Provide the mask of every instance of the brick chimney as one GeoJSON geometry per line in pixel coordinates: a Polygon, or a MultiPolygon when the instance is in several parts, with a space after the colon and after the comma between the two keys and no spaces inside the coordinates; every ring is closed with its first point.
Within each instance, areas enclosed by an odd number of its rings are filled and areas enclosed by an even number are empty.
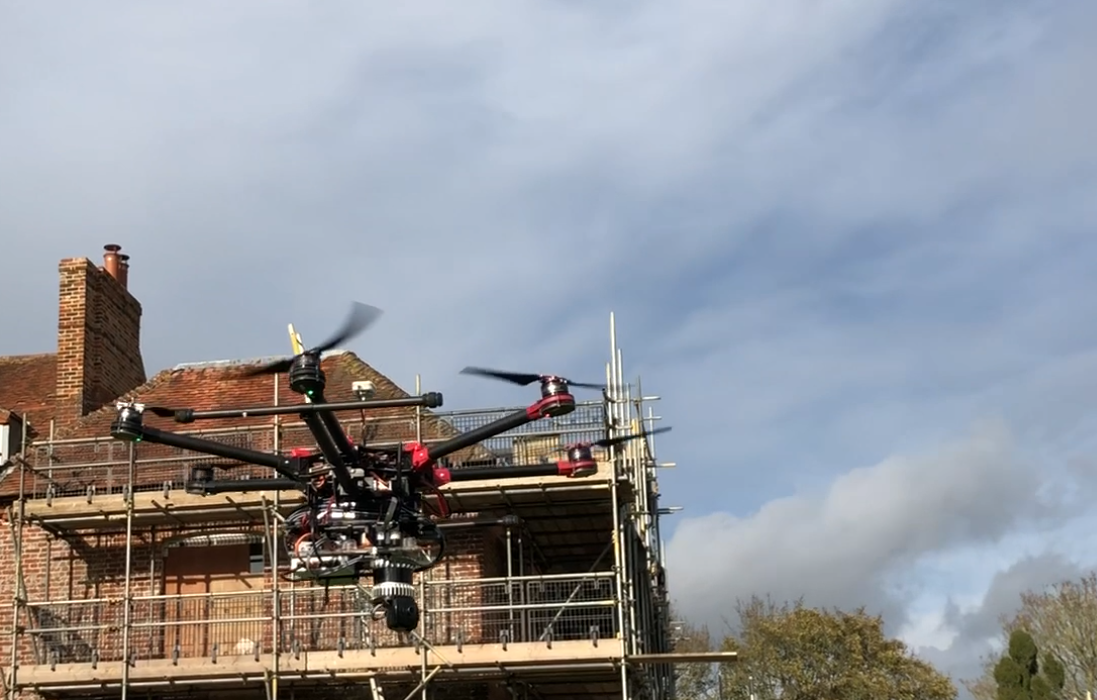
{"type": "Polygon", "coordinates": [[[128,281],[129,256],[120,253],[121,247],[115,244],[105,245],[102,267],[97,266],[87,258],[65,258],[59,264],[60,280],[56,401],[55,416],[63,425],[107,404],[146,381],[146,375],[140,351],[140,320],[143,308],[127,289],[128,281]]]}

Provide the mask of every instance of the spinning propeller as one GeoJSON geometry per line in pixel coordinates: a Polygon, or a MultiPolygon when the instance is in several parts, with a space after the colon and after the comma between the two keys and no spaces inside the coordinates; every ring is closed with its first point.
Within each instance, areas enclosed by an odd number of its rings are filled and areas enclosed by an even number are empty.
{"type": "Polygon", "coordinates": [[[460,371],[464,374],[482,376],[510,382],[523,387],[538,382],[544,383],[553,382],[560,382],[570,386],[583,388],[600,389],[606,388],[603,384],[597,384],[574,382],[565,378],[553,375],[508,372],[477,367],[467,367],[460,371]]]}
{"type": "Polygon", "coordinates": [[[668,426],[649,431],[643,430],[638,433],[601,439],[596,441],[575,443],[564,446],[561,450],[566,452],[569,461],[577,462],[593,460],[592,447],[606,448],[634,440],[644,438],[651,435],[669,432],[672,428],[668,426]]]}
{"type": "Polygon", "coordinates": [[[624,443],[633,440],[638,439],[657,434],[665,433],[671,431],[671,426],[657,428],[649,431],[642,431],[638,433],[601,439],[593,442],[583,443],[574,446],[600,447],[604,448],[624,443]]]}
{"type": "Polygon", "coordinates": [[[178,410],[173,408],[158,406],[145,406],[143,410],[154,415],[167,418],[175,416],[178,410]]]}
{"type": "Polygon", "coordinates": [[[287,372],[298,358],[305,356],[312,356],[317,357],[324,352],[334,348],[359,334],[374,323],[384,313],[380,308],[354,301],[349,315],[341,329],[323,343],[296,355],[279,360],[244,372],[244,376],[252,376],[287,372]]]}
{"type": "MultiPolygon", "coordinates": [[[[358,302],[353,302],[347,318],[340,329],[324,343],[286,358],[243,371],[239,376],[248,377],[289,372],[300,358],[309,357],[317,361],[322,353],[332,349],[361,333],[376,322],[383,312],[380,308],[358,302]]],[[[191,422],[193,410],[158,406],[144,406],[142,410],[157,416],[167,418],[173,417],[179,422],[191,422]]],[[[310,397],[306,395],[304,400],[309,401],[310,397]]],[[[297,337],[294,332],[290,339],[297,337]]]]}

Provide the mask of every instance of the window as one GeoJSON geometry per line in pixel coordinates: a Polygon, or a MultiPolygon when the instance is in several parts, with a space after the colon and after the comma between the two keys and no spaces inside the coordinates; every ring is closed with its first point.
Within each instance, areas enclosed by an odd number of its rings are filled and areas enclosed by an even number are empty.
{"type": "Polygon", "coordinates": [[[254,574],[260,574],[264,572],[267,565],[265,549],[262,542],[254,542],[249,545],[249,573],[254,574]]]}

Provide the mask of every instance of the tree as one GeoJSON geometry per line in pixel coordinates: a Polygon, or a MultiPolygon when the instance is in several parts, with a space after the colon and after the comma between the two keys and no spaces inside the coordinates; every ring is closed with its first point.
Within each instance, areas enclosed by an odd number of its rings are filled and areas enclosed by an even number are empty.
{"type": "MultiPolygon", "coordinates": [[[[674,670],[675,676],[676,694],[677,700],[710,700],[718,697],[717,688],[717,679],[710,664],[702,663],[676,664],[674,670]]],[[[672,650],[676,652],[710,652],[713,648],[712,638],[707,626],[696,626],[684,621],[678,621],[672,609],[672,650]]]]}
{"type": "Polygon", "coordinates": [[[914,657],[901,641],[886,638],[881,617],[868,615],[862,608],[853,612],[831,611],[805,607],[802,602],[779,605],[755,597],[748,603],[738,605],[740,628],[738,636],[725,639],[724,649],[739,648],[740,662],[723,666],[723,697],[728,700],[747,700],[752,692],[757,700],[877,700],[953,700],[958,694],[951,681],[928,664],[914,657]]]}
{"type": "MultiPolygon", "coordinates": [[[[1041,592],[1029,591],[1021,595],[1019,611],[1011,618],[1002,618],[1002,634],[1004,646],[1008,646],[1015,631],[1022,630],[1028,633],[1036,647],[1062,666],[1064,681],[1060,695],[1065,698],[1085,698],[1087,690],[1097,690],[1097,572],[1092,572],[1078,580],[1061,582],[1041,592]]],[[[998,659],[990,659],[985,662],[983,676],[965,684],[977,700],[998,700],[995,673],[998,659]]]]}
{"type": "Polygon", "coordinates": [[[1052,654],[1045,654],[1043,661],[1039,660],[1039,650],[1031,635],[1022,629],[1016,629],[1010,635],[1008,649],[995,666],[993,672],[997,688],[997,700],[1059,700],[1065,679],[1063,667],[1052,654]]]}

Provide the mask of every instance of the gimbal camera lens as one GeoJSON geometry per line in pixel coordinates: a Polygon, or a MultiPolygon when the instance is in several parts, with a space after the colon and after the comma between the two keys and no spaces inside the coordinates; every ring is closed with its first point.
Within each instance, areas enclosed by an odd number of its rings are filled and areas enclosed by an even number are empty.
{"type": "Polygon", "coordinates": [[[417,627],[419,620],[419,611],[417,603],[413,597],[400,595],[392,597],[388,602],[385,611],[386,624],[389,629],[398,632],[410,632],[417,627]]]}

